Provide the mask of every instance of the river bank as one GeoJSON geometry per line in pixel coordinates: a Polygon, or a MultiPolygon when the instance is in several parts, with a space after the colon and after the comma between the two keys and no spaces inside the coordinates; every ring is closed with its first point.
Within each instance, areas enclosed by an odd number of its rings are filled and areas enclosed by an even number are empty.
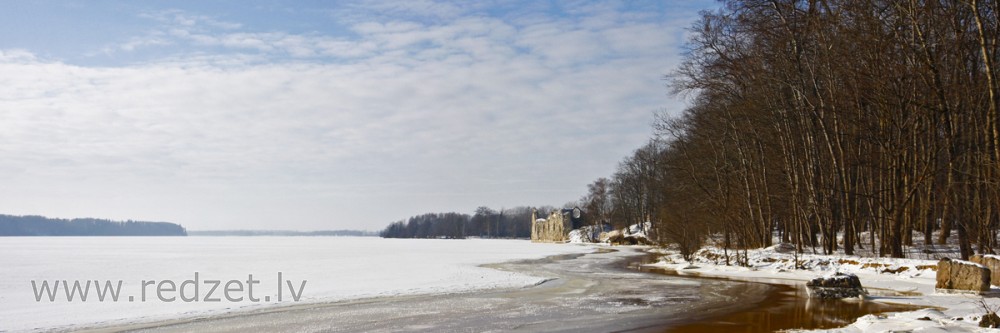
{"type": "Polygon", "coordinates": [[[643,247],[595,247],[593,253],[556,255],[546,258],[482,265],[499,271],[545,277],[544,282],[525,288],[510,288],[471,292],[385,297],[267,309],[258,311],[214,315],[141,324],[97,328],[91,332],[137,331],[142,332],[174,332],[197,331],[234,332],[250,330],[284,332],[318,331],[331,332],[456,331],[495,331],[600,332],[615,331],[638,332],[694,332],[715,329],[721,326],[703,326],[723,318],[732,323],[734,318],[743,325],[755,325],[768,332],[778,328],[811,327],[833,327],[868,313],[895,310],[873,303],[850,311],[836,310],[839,305],[802,303],[805,299],[792,288],[773,284],[664,275],[648,270],[636,270],[652,258],[643,247]],[[760,309],[776,313],[767,319],[770,326],[759,326],[760,309]],[[796,326],[807,322],[814,326],[796,326]]]}
{"type": "MultiPolygon", "coordinates": [[[[665,271],[675,275],[777,284],[802,289],[808,280],[836,272],[856,274],[871,294],[863,299],[851,301],[860,304],[873,303],[902,305],[923,308],[919,310],[900,311],[896,310],[889,313],[864,315],[833,328],[799,327],[803,330],[841,332],[880,332],[888,330],[924,330],[938,332],[984,332],[993,330],[977,327],[981,316],[987,312],[987,307],[994,309],[1000,308],[1000,300],[996,296],[996,291],[983,295],[958,294],[939,292],[934,287],[936,276],[936,256],[946,256],[950,253],[932,254],[922,254],[926,259],[904,259],[835,255],[801,254],[796,255],[780,246],[774,246],[769,248],[749,250],[744,255],[745,266],[727,265],[724,250],[710,247],[698,252],[691,262],[683,260],[679,254],[673,251],[659,251],[662,257],[658,262],[644,265],[646,269],[665,271]]],[[[734,253],[730,252],[730,264],[735,264],[734,253]]]]}

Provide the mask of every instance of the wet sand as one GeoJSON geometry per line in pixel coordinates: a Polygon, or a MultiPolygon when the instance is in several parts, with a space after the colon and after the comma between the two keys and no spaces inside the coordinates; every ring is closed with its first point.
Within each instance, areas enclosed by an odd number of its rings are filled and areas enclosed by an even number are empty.
{"type": "Polygon", "coordinates": [[[748,282],[669,276],[627,268],[649,260],[650,256],[634,248],[621,248],[620,251],[601,251],[592,254],[555,256],[544,259],[487,265],[492,268],[520,272],[549,279],[535,286],[525,288],[464,293],[389,297],[340,302],[296,305],[193,318],[101,328],[94,331],[182,332],[199,331],[228,332],[260,331],[279,332],[469,332],[492,331],[601,332],[709,332],[713,331],[766,332],[784,328],[815,328],[845,326],[859,316],[874,312],[899,310],[870,302],[858,304],[809,302],[793,287],[748,282]]]}

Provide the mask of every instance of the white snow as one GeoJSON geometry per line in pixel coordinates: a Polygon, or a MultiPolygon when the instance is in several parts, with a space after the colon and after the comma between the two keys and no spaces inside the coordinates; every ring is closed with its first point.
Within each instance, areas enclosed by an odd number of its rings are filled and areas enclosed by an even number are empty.
{"type": "Polygon", "coordinates": [[[616,235],[626,237],[632,237],[645,240],[647,244],[650,243],[647,232],[651,227],[651,222],[646,222],[642,224],[634,224],[620,230],[610,230],[610,227],[589,225],[570,231],[568,236],[570,243],[608,243],[612,237],[616,235]]]}
{"type": "MultiPolygon", "coordinates": [[[[889,331],[938,332],[997,332],[998,330],[977,327],[980,317],[987,312],[986,308],[993,310],[1000,308],[1000,299],[966,294],[954,294],[935,290],[937,260],[921,259],[878,258],[836,255],[800,254],[796,257],[785,243],[766,248],[747,251],[745,261],[748,265],[744,267],[737,266],[736,251],[728,250],[731,266],[726,266],[724,253],[720,248],[710,247],[699,251],[691,264],[672,251],[664,251],[665,258],[652,266],[676,270],[678,274],[725,278],[802,286],[810,279],[839,272],[858,275],[864,287],[873,295],[865,297],[865,301],[878,301],[926,306],[934,308],[908,312],[863,316],[849,326],[823,332],[885,332],[889,331]],[[797,258],[800,268],[796,268],[794,263],[797,258]]],[[[744,256],[741,249],[739,255],[744,256]]]]}
{"type": "Polygon", "coordinates": [[[981,264],[968,261],[961,260],[955,259],[950,260],[954,263],[963,265],[968,266],[973,266],[978,268],[987,269],[989,269],[987,267],[981,264]]]}
{"type": "Polygon", "coordinates": [[[646,231],[650,230],[652,226],[651,222],[645,222],[641,224],[643,225],[637,224],[633,224],[629,226],[626,230],[625,235],[628,236],[634,236],[638,237],[647,238],[646,231]]]}
{"type": "Polygon", "coordinates": [[[581,228],[582,229],[575,229],[569,232],[569,243],[586,243],[590,242],[590,237],[586,234],[588,234],[585,230],[581,228]]]}
{"type": "Polygon", "coordinates": [[[570,243],[593,243],[598,242],[601,234],[603,232],[609,231],[610,227],[606,228],[603,226],[588,225],[582,227],[578,229],[571,230],[568,236],[570,243]]]}
{"type": "MultiPolygon", "coordinates": [[[[522,287],[539,283],[545,278],[479,267],[481,264],[542,257],[559,254],[592,252],[592,248],[572,245],[533,243],[522,240],[464,240],[394,239],[339,237],[5,237],[0,242],[0,326],[0,330],[69,329],[108,324],[120,324],[273,306],[277,301],[251,303],[243,292],[244,302],[185,302],[161,302],[154,297],[155,287],[147,287],[147,302],[140,301],[143,280],[171,280],[178,284],[193,278],[197,271],[200,280],[247,280],[250,273],[260,283],[255,286],[253,297],[275,296],[278,271],[298,289],[302,280],[307,280],[300,302],[323,302],[370,297],[425,293],[454,292],[494,288],[522,287]],[[87,302],[43,299],[37,302],[30,281],[40,282],[44,280],[123,280],[122,295],[118,302],[97,302],[92,292],[87,302]],[[127,300],[128,294],[135,297],[134,303],[127,300]]],[[[286,285],[282,304],[291,304],[286,285]]],[[[200,291],[202,299],[207,292],[203,283],[200,291]]],[[[218,290],[213,297],[222,297],[218,290]]]]}

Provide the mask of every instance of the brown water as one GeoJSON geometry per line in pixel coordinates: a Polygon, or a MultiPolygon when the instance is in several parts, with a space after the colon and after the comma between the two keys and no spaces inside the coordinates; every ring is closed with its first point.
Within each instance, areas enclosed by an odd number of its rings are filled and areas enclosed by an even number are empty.
{"type": "MultiPolygon", "coordinates": [[[[684,324],[667,326],[662,332],[681,333],[708,332],[737,332],[748,333],[771,332],[792,329],[826,329],[843,327],[851,324],[864,315],[918,310],[924,307],[857,300],[824,300],[809,298],[804,285],[796,287],[787,285],[766,283],[776,290],[759,301],[750,302],[740,309],[699,319],[684,324]]],[[[679,276],[675,271],[644,267],[633,261],[629,266],[643,271],[674,276],[679,276]]],[[[882,296],[899,296],[887,291],[877,291],[882,296]]],[[[703,278],[701,279],[728,280],[720,278],[703,278]]],[[[643,258],[642,262],[650,262],[649,258],[643,258]]]]}
{"type": "Polygon", "coordinates": [[[763,301],[745,310],[702,320],[692,323],[666,329],[665,332],[683,333],[692,332],[771,332],[790,329],[823,329],[843,327],[851,324],[859,317],[869,314],[917,310],[922,307],[864,301],[818,300],[808,298],[803,289],[783,286],[783,291],[773,294],[763,301]]]}

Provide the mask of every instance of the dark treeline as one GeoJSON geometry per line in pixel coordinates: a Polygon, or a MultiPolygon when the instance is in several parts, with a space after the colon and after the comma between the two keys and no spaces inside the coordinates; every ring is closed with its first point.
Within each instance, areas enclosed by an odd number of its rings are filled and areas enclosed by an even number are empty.
{"type": "Polygon", "coordinates": [[[757,0],[753,1],[725,1],[721,10],[705,13],[691,30],[687,53],[681,67],[669,77],[673,89],[690,98],[691,105],[680,117],[659,116],[655,124],[655,137],[623,162],[613,177],[592,183],[589,199],[604,209],[614,223],[622,225],[650,219],[660,240],[679,244],[686,253],[698,248],[707,235],[717,235],[727,248],[741,249],[769,246],[775,233],[798,248],[829,253],[840,250],[850,254],[867,247],[874,255],[902,257],[920,230],[925,244],[940,244],[956,236],[964,259],[975,252],[992,253],[997,249],[997,233],[1000,222],[1000,92],[997,81],[998,43],[998,14],[1000,2],[993,0],[888,1],[882,0],[757,0]]]}
{"type": "MultiPolygon", "coordinates": [[[[469,237],[494,238],[529,238],[531,234],[531,207],[519,207],[497,211],[487,207],[479,207],[473,215],[458,213],[434,213],[415,216],[408,219],[392,223],[381,232],[380,236],[386,238],[454,238],[459,239],[469,237]]],[[[545,216],[542,212],[552,211],[551,207],[539,209],[539,216],[545,216]]]]}
{"type": "Polygon", "coordinates": [[[348,236],[363,237],[378,236],[378,232],[357,230],[329,230],[307,231],[275,230],[207,230],[195,231],[194,230],[186,232],[190,236],[348,236]]]}
{"type": "Polygon", "coordinates": [[[123,221],[113,221],[104,219],[80,218],[70,220],[49,218],[38,216],[22,216],[0,215],[0,236],[187,236],[187,231],[178,224],[163,222],[123,221]]]}

